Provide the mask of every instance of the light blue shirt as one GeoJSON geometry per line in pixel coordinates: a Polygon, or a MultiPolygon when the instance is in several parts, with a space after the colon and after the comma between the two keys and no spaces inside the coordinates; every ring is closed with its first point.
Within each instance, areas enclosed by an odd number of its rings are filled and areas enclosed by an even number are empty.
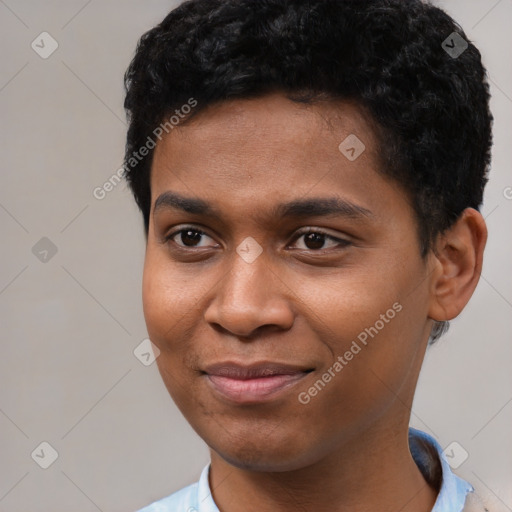
{"type": "MultiPolygon", "coordinates": [[[[169,496],[147,506],[136,512],[220,512],[213,500],[208,478],[210,463],[202,471],[199,481],[180,490],[169,496]]],[[[439,443],[431,436],[417,429],[409,428],[409,436],[421,438],[435,447],[439,455],[442,468],[442,481],[440,490],[432,512],[459,512],[463,509],[467,494],[474,491],[473,487],[467,482],[453,473],[439,443]]],[[[420,455],[411,450],[412,455],[421,471],[422,465],[418,463],[420,455]]]]}

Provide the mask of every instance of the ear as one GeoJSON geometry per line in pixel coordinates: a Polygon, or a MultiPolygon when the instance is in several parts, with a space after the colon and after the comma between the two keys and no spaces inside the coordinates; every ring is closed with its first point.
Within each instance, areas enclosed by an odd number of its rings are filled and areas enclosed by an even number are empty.
{"type": "Polygon", "coordinates": [[[487,238],[487,227],[481,214],[473,208],[466,208],[454,225],[438,237],[432,255],[434,268],[431,277],[429,318],[438,321],[446,321],[457,317],[466,305],[473,293],[479,280],[482,268],[484,250],[487,238]]]}

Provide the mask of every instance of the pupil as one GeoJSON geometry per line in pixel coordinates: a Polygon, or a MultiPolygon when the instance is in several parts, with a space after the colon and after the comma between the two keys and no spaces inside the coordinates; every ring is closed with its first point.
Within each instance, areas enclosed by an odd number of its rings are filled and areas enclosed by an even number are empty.
{"type": "Polygon", "coordinates": [[[190,236],[190,238],[195,238],[197,242],[198,242],[201,236],[202,235],[198,232],[193,230],[185,230],[187,231],[183,231],[181,236],[183,244],[187,245],[185,238],[190,236]],[[190,235],[190,233],[196,234],[195,235],[190,235]]]}
{"type": "Polygon", "coordinates": [[[308,248],[313,249],[318,249],[322,248],[324,242],[323,239],[324,235],[323,235],[316,233],[309,233],[308,235],[307,233],[305,240],[308,247],[308,248]],[[308,242],[312,242],[313,243],[313,247],[308,246],[308,242]]]}

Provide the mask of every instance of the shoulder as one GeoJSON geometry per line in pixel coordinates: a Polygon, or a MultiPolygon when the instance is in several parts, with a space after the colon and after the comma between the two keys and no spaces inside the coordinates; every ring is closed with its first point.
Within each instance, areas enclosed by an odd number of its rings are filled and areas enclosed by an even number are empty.
{"type": "Polygon", "coordinates": [[[198,483],[194,483],[164,498],[154,502],[147,506],[137,511],[138,512],[173,512],[177,510],[185,512],[191,511],[197,509],[197,497],[198,483]]]}

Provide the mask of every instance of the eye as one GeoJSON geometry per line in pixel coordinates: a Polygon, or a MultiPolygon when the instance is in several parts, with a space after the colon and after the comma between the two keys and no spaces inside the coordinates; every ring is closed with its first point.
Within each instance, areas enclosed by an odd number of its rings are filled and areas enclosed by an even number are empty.
{"type": "Polygon", "coordinates": [[[346,247],[352,243],[347,240],[345,240],[334,237],[322,231],[313,229],[308,227],[305,231],[299,232],[294,239],[295,241],[303,237],[304,237],[304,245],[306,246],[299,249],[313,250],[315,251],[323,249],[327,249],[330,247],[323,247],[325,240],[330,240],[331,242],[335,242],[334,247],[342,248],[346,247]]]}
{"type": "MultiPolygon", "coordinates": [[[[319,230],[308,228],[296,234],[294,241],[304,237],[304,247],[299,247],[299,249],[311,250],[316,251],[324,249],[329,249],[329,247],[324,247],[326,241],[330,241],[335,243],[331,247],[345,248],[352,243],[347,240],[340,239],[319,230]]],[[[165,237],[166,242],[171,241],[179,247],[185,249],[192,248],[208,247],[208,245],[199,245],[203,236],[212,239],[204,231],[193,226],[185,226],[178,230],[174,231],[165,237]]]]}
{"type": "Polygon", "coordinates": [[[202,246],[196,244],[201,241],[201,237],[205,236],[211,238],[203,231],[199,229],[192,226],[185,226],[185,227],[173,232],[165,237],[165,241],[171,241],[181,248],[189,248],[206,247],[202,246]],[[180,241],[184,245],[182,245],[174,240],[175,238],[180,241]]]}

